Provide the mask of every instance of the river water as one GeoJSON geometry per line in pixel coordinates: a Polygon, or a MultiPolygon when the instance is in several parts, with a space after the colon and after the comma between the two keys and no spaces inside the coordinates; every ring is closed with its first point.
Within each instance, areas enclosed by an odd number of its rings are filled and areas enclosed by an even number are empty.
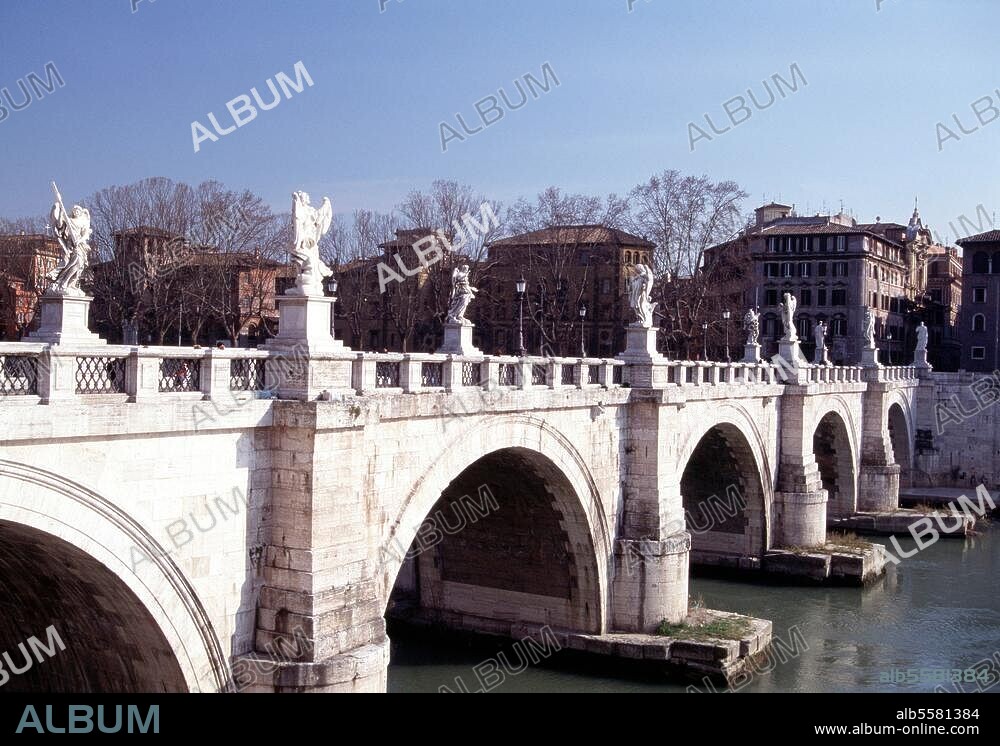
{"type": "MultiPolygon", "coordinates": [[[[772,670],[755,674],[739,688],[740,692],[933,691],[939,669],[969,669],[991,657],[1000,667],[1000,521],[977,536],[964,539],[943,539],[888,569],[886,576],[868,588],[814,588],[770,585],[732,580],[692,578],[690,592],[692,600],[701,599],[708,608],[738,612],[772,620],[774,638],[781,638],[791,652],[798,638],[798,655],[770,656],[772,670]],[[908,678],[911,682],[889,683],[888,677],[908,678]]],[[[437,692],[442,685],[457,690],[457,678],[472,692],[482,687],[473,667],[490,657],[493,649],[395,635],[389,672],[389,692],[437,692]]],[[[558,654],[515,675],[508,675],[492,692],[684,692],[691,683],[597,667],[575,658],[566,661],[558,654]]],[[[898,540],[905,553],[916,548],[912,539],[898,540]]],[[[982,686],[992,692],[1000,692],[995,676],[982,686]]],[[[519,658],[515,651],[507,656],[515,669],[519,658]]],[[[896,553],[887,539],[873,539],[896,553]]],[[[978,685],[967,682],[964,691],[974,691],[978,685]]]]}

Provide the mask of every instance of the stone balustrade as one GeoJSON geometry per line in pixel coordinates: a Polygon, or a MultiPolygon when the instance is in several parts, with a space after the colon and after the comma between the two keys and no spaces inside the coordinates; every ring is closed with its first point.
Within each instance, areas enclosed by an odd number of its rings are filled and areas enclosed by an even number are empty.
{"type": "MultiPolygon", "coordinates": [[[[0,343],[0,399],[34,404],[77,397],[145,401],[161,397],[212,399],[222,396],[273,397],[286,377],[302,374],[308,362],[304,354],[263,349],[101,345],[93,346],[0,343]]],[[[638,364],[619,359],[554,357],[470,356],[418,353],[362,353],[346,351],[328,357],[350,367],[350,387],[356,395],[450,392],[463,389],[578,389],[630,386],[630,369],[638,364]]],[[[918,369],[910,366],[868,367],[801,364],[794,382],[770,362],[665,361],[655,364],[666,369],[665,387],[743,386],[787,382],[811,384],[854,384],[869,380],[887,382],[918,380],[918,369]]]]}

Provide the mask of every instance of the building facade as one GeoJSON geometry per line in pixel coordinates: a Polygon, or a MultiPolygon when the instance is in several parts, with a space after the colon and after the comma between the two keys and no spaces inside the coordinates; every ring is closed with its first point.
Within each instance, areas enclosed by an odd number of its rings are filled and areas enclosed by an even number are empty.
{"type": "Polygon", "coordinates": [[[32,235],[0,236],[0,340],[15,341],[37,326],[38,301],[49,285],[48,274],[55,269],[61,258],[61,249],[54,236],[32,235]]]}
{"type": "Polygon", "coordinates": [[[993,230],[959,240],[958,244],[963,248],[963,282],[962,287],[963,301],[960,319],[960,332],[962,368],[969,371],[988,372],[1000,369],[1000,231],[993,230]]]}
{"type": "Polygon", "coordinates": [[[518,335],[522,302],[516,291],[516,282],[523,277],[527,285],[523,306],[524,343],[528,354],[578,355],[582,346],[588,355],[610,357],[625,349],[625,325],[631,322],[628,300],[627,283],[636,264],[652,265],[655,245],[647,240],[618,229],[600,225],[560,225],[500,239],[488,245],[480,285],[480,295],[469,310],[483,349],[510,354],[518,352],[518,335]]]}
{"type": "Polygon", "coordinates": [[[961,280],[957,275],[957,251],[935,244],[929,229],[924,226],[916,209],[907,225],[880,222],[860,224],[847,214],[798,216],[792,206],[771,203],[755,210],[756,221],[739,238],[706,251],[706,264],[725,253],[733,262],[739,248],[752,268],[745,306],[760,309],[762,354],[775,355],[783,332],[779,307],[786,292],[797,300],[796,326],[805,353],[812,361],[815,350],[814,328],[822,321],[826,327],[825,340],[831,362],[848,364],[860,361],[865,311],[871,307],[876,317],[876,340],[883,364],[909,364],[915,344],[915,327],[921,320],[929,326],[932,343],[938,345],[936,363],[948,360],[955,366],[954,324],[959,312],[961,280]]]}

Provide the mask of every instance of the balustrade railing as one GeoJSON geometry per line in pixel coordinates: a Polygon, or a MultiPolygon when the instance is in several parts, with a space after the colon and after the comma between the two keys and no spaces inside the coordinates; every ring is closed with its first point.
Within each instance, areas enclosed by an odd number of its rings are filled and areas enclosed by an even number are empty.
{"type": "MultiPolygon", "coordinates": [[[[23,397],[27,403],[79,396],[89,396],[146,401],[159,397],[195,397],[214,399],[225,395],[247,399],[259,394],[272,395],[289,381],[308,377],[306,355],[255,349],[238,349],[106,346],[82,347],[0,342],[0,399],[23,397]]],[[[562,389],[613,388],[631,385],[630,366],[620,359],[490,356],[475,357],[417,353],[358,353],[348,351],[327,356],[344,370],[342,380],[359,395],[370,394],[453,392],[462,389],[562,389]]],[[[842,384],[872,381],[917,381],[920,371],[907,365],[876,368],[803,364],[790,372],[769,362],[664,361],[656,364],[667,369],[662,379],[668,387],[735,387],[774,383],[842,384]]]]}

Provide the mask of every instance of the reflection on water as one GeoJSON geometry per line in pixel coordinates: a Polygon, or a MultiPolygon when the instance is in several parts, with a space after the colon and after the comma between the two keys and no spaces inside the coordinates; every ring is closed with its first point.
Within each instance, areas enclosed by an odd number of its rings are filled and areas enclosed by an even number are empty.
{"type": "MultiPolygon", "coordinates": [[[[769,672],[755,677],[739,691],[933,691],[933,682],[891,683],[879,680],[893,670],[924,669],[966,669],[991,656],[1000,657],[1000,525],[974,538],[942,540],[888,570],[886,577],[867,589],[782,587],[711,579],[692,579],[691,599],[701,598],[709,608],[740,612],[774,621],[774,635],[790,643],[790,629],[797,626],[809,647],[798,656],[776,666],[769,672]]],[[[389,674],[390,692],[436,692],[441,685],[455,689],[457,677],[473,692],[480,684],[473,667],[490,658],[495,649],[426,641],[395,635],[389,674]]],[[[684,692],[686,684],[598,668],[578,659],[564,660],[557,657],[514,676],[506,676],[494,692],[619,692],[642,691],[684,692]]],[[[898,540],[906,552],[916,547],[910,539],[898,540]]],[[[990,689],[1000,694],[1000,685],[990,689]]]]}

